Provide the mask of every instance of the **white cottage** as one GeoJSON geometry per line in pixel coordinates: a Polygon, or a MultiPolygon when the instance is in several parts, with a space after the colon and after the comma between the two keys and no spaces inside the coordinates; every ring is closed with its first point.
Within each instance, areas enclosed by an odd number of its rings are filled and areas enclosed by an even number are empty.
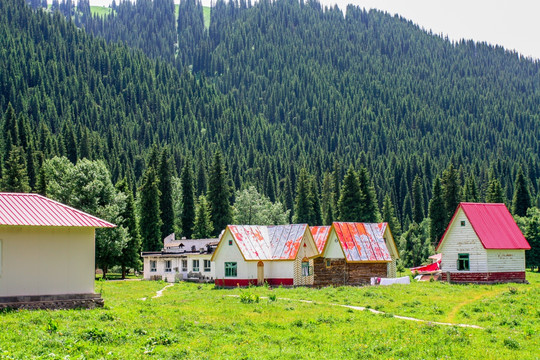
{"type": "Polygon", "coordinates": [[[218,242],[218,238],[210,239],[185,239],[175,240],[175,234],[173,233],[164,239],[164,248],[160,251],[154,252],[142,252],[143,262],[143,278],[146,280],[163,280],[170,282],[185,280],[201,281],[202,282],[215,280],[215,267],[211,260],[212,254],[216,247],[218,242]]]}
{"type": "Polygon", "coordinates": [[[103,301],[100,295],[94,293],[95,275],[95,229],[115,227],[112,224],[80,211],[37,194],[11,193],[0,193],[0,308],[58,308],[91,307],[102,305],[103,301]]]}
{"type": "Polygon", "coordinates": [[[513,219],[505,204],[481,203],[460,203],[452,219],[438,245],[437,249],[441,254],[441,262],[442,280],[459,283],[489,283],[512,282],[526,282],[525,273],[525,251],[531,248],[513,219]]]}
{"type": "Polygon", "coordinates": [[[218,245],[212,257],[216,270],[215,285],[229,287],[267,284],[291,286],[313,284],[313,258],[318,254],[316,245],[307,224],[294,224],[290,225],[263,226],[253,225],[229,225],[222,234],[218,245]]]}

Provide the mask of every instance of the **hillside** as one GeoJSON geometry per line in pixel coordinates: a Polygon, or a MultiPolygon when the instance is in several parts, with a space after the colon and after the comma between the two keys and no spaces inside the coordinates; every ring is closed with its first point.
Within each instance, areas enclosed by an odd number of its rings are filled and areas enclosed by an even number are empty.
{"type": "Polygon", "coordinates": [[[423,31],[404,19],[351,6],[343,14],[338,8],[324,9],[315,1],[299,2],[294,0],[264,1],[253,4],[218,1],[212,10],[209,30],[204,27],[202,6],[193,0],[182,1],[176,20],[172,1],[140,1],[135,5],[123,4],[107,16],[85,23],[83,8],[73,21],[98,36],[91,36],[57,14],[29,10],[21,0],[4,0],[0,5],[0,64],[0,109],[5,113],[10,102],[16,114],[28,120],[34,148],[46,158],[60,154],[106,160],[115,181],[126,175],[135,184],[142,175],[151,144],[171,145],[178,174],[187,155],[195,159],[198,167],[206,167],[209,155],[219,148],[224,154],[233,184],[238,189],[253,183],[260,191],[283,201],[291,209],[291,194],[302,166],[315,176],[320,188],[325,172],[337,170],[338,185],[348,166],[366,166],[376,189],[380,205],[385,194],[390,195],[402,223],[406,219],[414,177],[420,176],[423,195],[423,212],[426,216],[433,181],[452,161],[458,170],[462,185],[470,175],[475,178],[483,198],[490,171],[501,181],[506,201],[510,202],[519,165],[524,168],[530,192],[538,200],[540,139],[540,64],[498,47],[470,42],[453,43],[423,31]],[[78,146],[74,154],[65,142],[71,137],[78,146]],[[117,41],[142,49],[136,51],[117,41]]]}

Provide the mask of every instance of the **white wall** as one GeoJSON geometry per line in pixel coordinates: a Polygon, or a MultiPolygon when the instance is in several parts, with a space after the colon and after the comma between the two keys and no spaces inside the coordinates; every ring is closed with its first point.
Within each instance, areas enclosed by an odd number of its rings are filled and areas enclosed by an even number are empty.
{"type": "Polygon", "coordinates": [[[325,258],[336,259],[340,259],[345,257],[339,241],[336,234],[335,229],[331,228],[328,238],[325,250],[323,256],[325,258]]]}
{"type": "Polygon", "coordinates": [[[190,272],[194,272],[193,267],[193,260],[199,260],[199,270],[195,272],[211,279],[215,279],[215,270],[216,266],[214,262],[211,262],[210,271],[208,272],[204,271],[204,260],[211,260],[211,254],[186,254],[187,266],[188,264],[187,271],[182,271],[182,260],[184,259],[177,256],[155,255],[157,256],[145,256],[143,259],[143,276],[145,280],[149,280],[153,276],[161,276],[163,280],[170,282],[187,278],[190,272]],[[156,272],[150,272],[150,260],[156,261],[156,272]],[[165,263],[167,260],[171,260],[171,272],[165,272],[165,263]]]}
{"type": "MultiPolygon", "coordinates": [[[[237,275],[236,279],[257,279],[257,262],[255,261],[246,262],[243,257],[239,249],[230,232],[227,229],[221,240],[222,243],[217,247],[214,257],[215,269],[215,279],[225,279],[225,262],[237,262],[237,275]],[[229,245],[229,240],[232,240],[232,245],[229,245]]],[[[267,272],[266,266],[265,262],[265,277],[267,272]]],[[[235,278],[227,277],[229,279],[233,279],[235,278]]]]}
{"type": "Polygon", "coordinates": [[[0,296],[73,294],[94,292],[95,271],[94,256],[94,228],[77,228],[29,226],[1,226],[0,231],[1,249],[0,272],[0,296]]]}
{"type": "Polygon", "coordinates": [[[458,253],[469,253],[470,270],[466,272],[488,272],[488,257],[487,253],[476,234],[473,228],[462,209],[460,209],[450,226],[443,243],[439,250],[442,254],[441,269],[444,272],[458,272],[457,265],[458,253]],[[461,221],[465,221],[465,226],[461,226],[461,221]]]}
{"type": "Polygon", "coordinates": [[[487,251],[488,268],[489,272],[525,272],[525,250],[499,250],[493,249],[487,251]]]}

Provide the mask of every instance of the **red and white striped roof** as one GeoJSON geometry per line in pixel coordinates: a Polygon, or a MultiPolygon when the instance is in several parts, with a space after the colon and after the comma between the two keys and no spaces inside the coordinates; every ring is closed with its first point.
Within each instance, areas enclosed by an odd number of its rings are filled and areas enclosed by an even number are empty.
{"type": "Polygon", "coordinates": [[[440,241],[437,247],[439,249],[460,209],[463,210],[470,223],[485,249],[522,249],[527,250],[531,248],[504,203],[469,203],[461,202],[455,212],[454,215],[440,241]]]}
{"type": "Polygon", "coordinates": [[[66,227],[82,227],[105,228],[115,227],[116,225],[110,223],[76,209],[47,198],[38,194],[24,193],[0,193],[0,226],[4,225],[13,226],[43,226],[66,227]]]}

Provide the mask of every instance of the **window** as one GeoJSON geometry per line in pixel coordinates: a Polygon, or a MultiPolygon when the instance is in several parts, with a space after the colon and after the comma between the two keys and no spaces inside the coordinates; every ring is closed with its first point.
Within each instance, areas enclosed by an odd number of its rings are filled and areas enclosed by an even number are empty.
{"type": "Polygon", "coordinates": [[[211,270],[211,261],[209,260],[204,260],[204,271],[206,272],[210,272],[211,270]]]}
{"type": "Polygon", "coordinates": [[[232,246],[233,240],[229,240],[228,242],[229,246],[232,246]]]}
{"type": "Polygon", "coordinates": [[[302,276],[308,276],[312,275],[312,267],[310,267],[309,262],[310,261],[302,261],[301,266],[302,272],[302,276]]]}
{"type": "Polygon", "coordinates": [[[236,277],[237,275],[237,262],[225,262],[225,276],[228,277],[236,277]]]}
{"type": "Polygon", "coordinates": [[[457,266],[457,270],[460,271],[468,271],[470,270],[469,259],[469,254],[458,254],[457,266]]]}
{"type": "Polygon", "coordinates": [[[461,225],[463,228],[466,224],[466,222],[465,221],[461,221],[461,225]]]}
{"type": "Polygon", "coordinates": [[[150,260],[150,272],[157,272],[157,264],[156,260],[150,260]]]}
{"type": "Polygon", "coordinates": [[[182,259],[182,272],[187,272],[188,270],[188,263],[187,259],[182,259]]]}
{"type": "Polygon", "coordinates": [[[193,260],[192,263],[192,267],[193,267],[192,271],[194,272],[198,272],[199,270],[199,260],[197,259],[198,260],[193,260]]]}
{"type": "Polygon", "coordinates": [[[171,270],[171,260],[166,260],[164,261],[165,265],[165,272],[171,272],[172,268],[171,270]]]}
{"type": "Polygon", "coordinates": [[[326,259],[325,263],[326,267],[326,268],[330,268],[331,266],[331,259],[326,259]]]}

